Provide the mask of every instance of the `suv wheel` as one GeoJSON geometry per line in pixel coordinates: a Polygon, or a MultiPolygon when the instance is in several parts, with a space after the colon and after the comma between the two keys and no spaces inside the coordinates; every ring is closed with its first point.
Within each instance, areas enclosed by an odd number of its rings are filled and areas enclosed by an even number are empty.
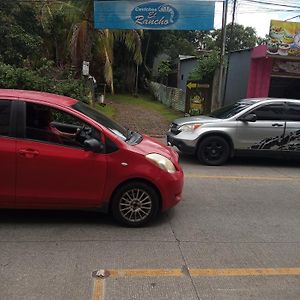
{"type": "Polygon", "coordinates": [[[223,137],[217,136],[209,136],[211,137],[204,138],[200,143],[197,150],[197,157],[199,161],[207,165],[215,166],[224,164],[228,159],[230,154],[230,147],[228,143],[223,137]]]}
{"type": "Polygon", "coordinates": [[[142,182],[135,181],[126,184],[120,187],[115,194],[112,201],[112,211],[113,217],[120,223],[132,227],[138,227],[144,225],[154,218],[158,211],[159,205],[159,198],[156,191],[149,185],[142,182]]]}

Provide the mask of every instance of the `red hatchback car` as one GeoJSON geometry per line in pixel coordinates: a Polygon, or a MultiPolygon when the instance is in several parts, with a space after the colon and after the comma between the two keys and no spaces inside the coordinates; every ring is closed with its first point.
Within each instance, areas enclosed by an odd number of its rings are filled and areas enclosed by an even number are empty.
{"type": "Polygon", "coordinates": [[[141,226],[153,219],[159,211],[163,211],[177,204],[181,199],[183,184],[183,173],[178,161],[178,154],[169,147],[163,145],[149,137],[126,129],[83,103],[71,98],[42,92],[0,89],[0,208],[37,209],[81,209],[98,208],[107,212],[111,211],[115,219],[123,224],[131,226],[141,226]]]}

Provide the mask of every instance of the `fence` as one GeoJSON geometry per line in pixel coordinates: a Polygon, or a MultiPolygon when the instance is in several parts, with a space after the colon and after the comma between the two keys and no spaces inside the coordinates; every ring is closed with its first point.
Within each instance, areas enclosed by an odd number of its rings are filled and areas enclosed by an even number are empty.
{"type": "Polygon", "coordinates": [[[156,100],[164,104],[169,107],[174,109],[178,111],[185,112],[186,94],[180,89],[176,88],[168,87],[162,84],[155,82],[148,82],[150,90],[154,96],[156,100]]]}

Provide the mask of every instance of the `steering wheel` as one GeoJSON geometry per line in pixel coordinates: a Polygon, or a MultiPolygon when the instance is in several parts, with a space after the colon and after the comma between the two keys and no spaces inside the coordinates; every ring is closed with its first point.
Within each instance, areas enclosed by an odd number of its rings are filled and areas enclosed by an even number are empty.
{"type": "Polygon", "coordinates": [[[83,125],[83,126],[77,129],[76,137],[76,141],[77,140],[82,143],[87,139],[90,138],[92,132],[92,128],[89,127],[85,125],[83,125]]]}

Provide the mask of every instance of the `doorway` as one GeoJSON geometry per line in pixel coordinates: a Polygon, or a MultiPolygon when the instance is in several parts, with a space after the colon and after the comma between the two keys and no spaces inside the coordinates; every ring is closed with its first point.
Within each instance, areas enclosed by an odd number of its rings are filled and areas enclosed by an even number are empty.
{"type": "Polygon", "coordinates": [[[269,91],[269,97],[281,98],[300,99],[300,78],[294,78],[276,77],[272,77],[271,79],[269,91]]]}

